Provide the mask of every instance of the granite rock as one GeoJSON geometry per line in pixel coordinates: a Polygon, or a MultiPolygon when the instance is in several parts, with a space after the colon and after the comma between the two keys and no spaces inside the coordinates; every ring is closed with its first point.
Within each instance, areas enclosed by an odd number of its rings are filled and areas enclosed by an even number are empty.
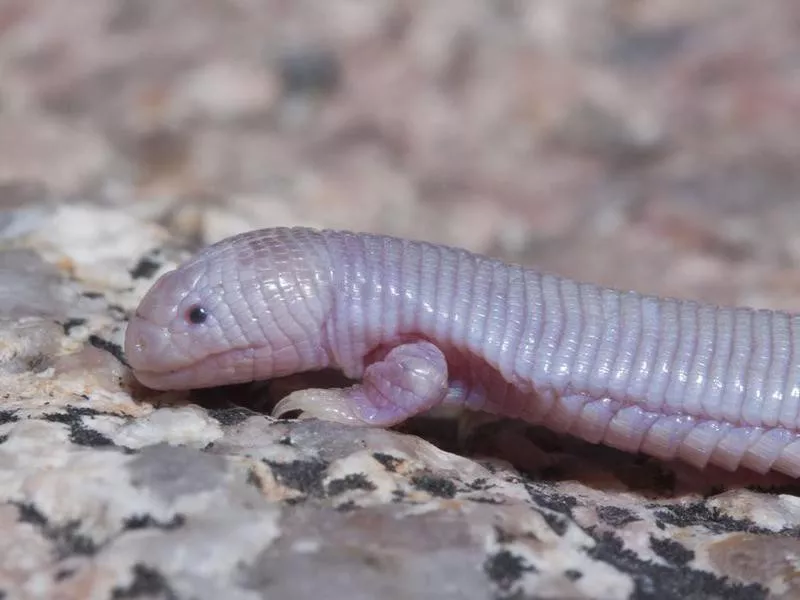
{"type": "Polygon", "coordinates": [[[477,429],[472,441],[460,442],[448,418],[425,416],[395,431],[344,426],[310,419],[276,420],[263,408],[303,381],[239,387],[201,393],[157,393],[145,390],[130,377],[120,349],[126,317],[151,282],[185,255],[157,225],[120,211],[63,206],[42,221],[42,228],[9,240],[0,255],[2,288],[18,291],[0,296],[0,387],[0,515],[4,529],[0,588],[7,598],[316,598],[323,590],[333,598],[412,597],[441,598],[723,598],[793,597],[798,591],[791,571],[800,531],[799,487],[784,479],[740,474],[702,473],[561,438],[517,423],[495,423],[477,429]],[[88,226],[79,233],[66,226],[77,212],[88,226]],[[102,224],[119,225],[124,234],[111,237],[102,224]]]}

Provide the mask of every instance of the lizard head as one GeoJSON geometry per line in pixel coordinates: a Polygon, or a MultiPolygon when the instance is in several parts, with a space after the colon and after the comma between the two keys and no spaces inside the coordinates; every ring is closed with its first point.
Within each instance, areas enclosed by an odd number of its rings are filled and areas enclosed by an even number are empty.
{"type": "Polygon", "coordinates": [[[144,296],[129,322],[125,338],[125,354],[136,378],[143,384],[154,389],[190,389],[258,380],[325,366],[327,356],[322,347],[323,323],[327,315],[324,271],[318,268],[301,233],[280,228],[240,234],[210,246],[177,268],[162,275],[144,296]]]}

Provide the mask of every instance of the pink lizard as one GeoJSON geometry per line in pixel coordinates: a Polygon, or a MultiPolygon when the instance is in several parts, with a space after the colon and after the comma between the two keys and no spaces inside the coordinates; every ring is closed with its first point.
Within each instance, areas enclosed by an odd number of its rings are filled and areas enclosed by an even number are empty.
{"type": "Polygon", "coordinates": [[[455,248],[385,236],[298,228],[275,228],[243,233],[210,246],[154,284],[130,319],[124,349],[135,376],[144,385],[158,390],[199,388],[258,380],[332,367],[358,383],[343,390],[300,390],[281,401],[273,413],[280,415],[298,409],[321,419],[388,427],[443,403],[538,423],[592,442],[666,459],[678,458],[701,468],[710,463],[732,471],[741,465],[762,473],[773,470],[800,477],[800,317],[783,312],[716,306],[609,289],[502,262],[455,248]]]}

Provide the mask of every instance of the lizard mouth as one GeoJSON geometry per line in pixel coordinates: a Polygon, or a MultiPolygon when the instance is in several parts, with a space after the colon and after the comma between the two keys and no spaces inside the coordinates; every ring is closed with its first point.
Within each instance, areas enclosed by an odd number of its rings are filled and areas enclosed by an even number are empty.
{"type": "Polygon", "coordinates": [[[253,345],[244,347],[231,349],[209,355],[192,363],[176,368],[162,371],[149,369],[134,369],[134,375],[139,382],[149,388],[161,391],[197,389],[253,381],[256,377],[256,361],[263,353],[263,347],[253,345]]]}

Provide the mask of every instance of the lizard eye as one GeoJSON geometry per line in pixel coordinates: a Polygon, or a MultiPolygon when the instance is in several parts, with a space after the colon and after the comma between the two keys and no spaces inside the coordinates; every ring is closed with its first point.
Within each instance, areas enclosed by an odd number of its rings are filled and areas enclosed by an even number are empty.
{"type": "Polygon", "coordinates": [[[195,305],[187,310],[186,317],[190,323],[195,324],[200,324],[204,323],[207,319],[208,315],[207,311],[201,305],[195,305]]]}

